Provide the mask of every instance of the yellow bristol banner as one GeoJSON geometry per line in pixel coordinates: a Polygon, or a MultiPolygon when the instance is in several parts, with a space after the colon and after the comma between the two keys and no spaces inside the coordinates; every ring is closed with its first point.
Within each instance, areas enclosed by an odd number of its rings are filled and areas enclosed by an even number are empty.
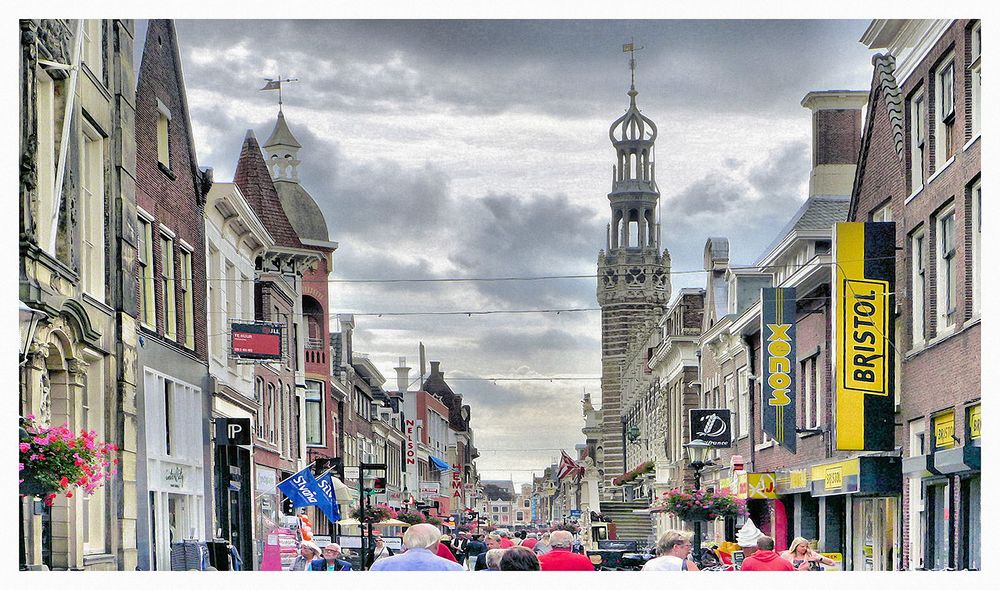
{"type": "Polygon", "coordinates": [[[891,222],[836,223],[834,233],[834,262],[833,271],[834,327],[833,331],[836,435],[835,440],[836,448],[843,450],[892,450],[894,446],[894,324],[893,320],[895,281],[895,224],[891,222]]]}

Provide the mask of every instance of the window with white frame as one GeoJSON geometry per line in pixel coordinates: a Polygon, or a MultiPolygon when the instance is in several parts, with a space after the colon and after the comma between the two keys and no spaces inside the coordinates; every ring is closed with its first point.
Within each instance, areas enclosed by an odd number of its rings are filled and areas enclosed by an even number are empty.
{"type": "Polygon", "coordinates": [[[948,331],[954,327],[956,322],[957,296],[957,239],[955,233],[956,229],[954,205],[938,214],[936,220],[937,237],[936,244],[937,250],[936,263],[937,287],[936,292],[937,320],[937,333],[941,334],[948,331]]]}
{"type": "Polygon", "coordinates": [[[107,282],[105,278],[105,224],[104,213],[105,204],[104,183],[104,139],[94,126],[84,120],[81,138],[80,194],[81,198],[80,214],[81,240],[81,268],[85,269],[82,279],[84,291],[104,302],[107,282]]]}
{"type": "Polygon", "coordinates": [[[139,288],[139,310],[141,323],[152,329],[155,329],[156,319],[153,266],[153,248],[152,221],[140,215],[138,219],[139,226],[137,234],[138,242],[137,261],[139,266],[138,279],[140,283],[139,288]]]}
{"type": "Polygon", "coordinates": [[[910,299],[911,307],[911,347],[915,348],[923,345],[925,341],[926,270],[926,239],[922,226],[912,233],[910,239],[910,251],[912,295],[910,299]]]}
{"type": "Polygon", "coordinates": [[[971,215],[970,221],[971,225],[972,282],[973,286],[972,309],[973,315],[979,315],[981,307],[980,295],[981,285],[981,180],[976,179],[969,192],[971,215]]]}
{"type": "Polygon", "coordinates": [[[208,251],[208,280],[206,281],[210,328],[211,332],[210,338],[212,353],[221,364],[229,353],[229,346],[227,339],[229,329],[227,317],[222,301],[224,283],[221,273],[221,253],[215,246],[210,244],[208,251]]]}
{"type": "Polygon", "coordinates": [[[816,354],[804,360],[801,364],[801,377],[804,413],[802,422],[805,429],[816,429],[821,427],[823,400],[823,391],[819,365],[820,355],[816,354]]]}
{"type": "Polygon", "coordinates": [[[254,383],[254,397],[258,410],[258,418],[255,424],[255,431],[258,438],[265,439],[264,412],[265,403],[264,396],[264,382],[262,378],[256,377],[254,383]]]}
{"type": "Polygon", "coordinates": [[[915,193],[920,190],[924,183],[924,172],[927,142],[926,137],[926,121],[927,113],[925,96],[923,92],[919,91],[911,97],[909,104],[910,130],[910,185],[911,193],[915,193]]]}
{"type": "Polygon", "coordinates": [[[171,340],[176,340],[177,336],[176,331],[177,323],[175,286],[174,255],[174,242],[171,237],[163,233],[161,228],[160,242],[161,246],[161,284],[164,306],[164,335],[171,340]]]}
{"type": "Polygon", "coordinates": [[[935,70],[935,105],[936,109],[935,124],[935,170],[941,170],[954,153],[955,103],[955,90],[954,77],[955,67],[953,54],[942,60],[942,65],[935,70]]]}
{"type": "Polygon", "coordinates": [[[872,222],[892,222],[892,217],[891,202],[889,202],[872,212],[871,219],[872,222]]]}
{"type": "Polygon", "coordinates": [[[740,438],[749,435],[750,421],[750,396],[749,373],[747,367],[741,367],[738,372],[738,386],[739,390],[738,411],[738,430],[740,438]]]}
{"type": "MultiPolygon", "coordinates": [[[[37,193],[37,215],[35,220],[37,244],[43,249],[48,251],[52,233],[55,229],[52,223],[52,219],[55,203],[56,136],[55,131],[55,88],[58,83],[39,67],[36,72],[36,119],[37,157],[36,161],[37,175],[36,187],[37,193]]],[[[48,253],[54,255],[55,251],[48,253]]]]}
{"type": "Polygon", "coordinates": [[[277,418],[277,397],[275,387],[273,383],[268,383],[266,386],[267,394],[266,398],[267,408],[267,441],[273,444],[277,444],[277,430],[276,426],[277,418]]]}
{"type": "Polygon", "coordinates": [[[730,428],[734,429],[732,435],[735,439],[743,433],[737,429],[738,423],[734,424],[733,423],[732,417],[737,415],[738,412],[736,394],[736,384],[733,375],[728,375],[725,380],[724,389],[725,387],[726,408],[730,410],[731,421],[730,428]]]}
{"type": "Polygon", "coordinates": [[[157,122],[157,152],[158,162],[168,169],[170,168],[169,135],[171,116],[170,110],[157,98],[158,115],[157,122]]]}
{"type": "MultiPolygon", "coordinates": [[[[104,410],[105,381],[104,376],[105,364],[101,355],[84,354],[88,365],[86,369],[86,382],[81,394],[81,416],[80,427],[88,431],[96,431],[99,438],[105,438],[104,410]]],[[[83,508],[83,541],[85,553],[104,553],[106,549],[105,504],[105,493],[104,486],[99,486],[90,494],[82,494],[83,508]]]]}
{"type": "Polygon", "coordinates": [[[318,381],[307,380],[305,392],[306,436],[306,445],[323,446],[324,432],[323,383],[318,381]]]}
{"type": "Polygon", "coordinates": [[[970,43],[971,49],[971,62],[968,69],[971,77],[971,131],[973,137],[977,136],[981,130],[981,21],[975,24],[971,31],[970,43]]]}
{"type": "Polygon", "coordinates": [[[184,346],[190,349],[194,349],[194,318],[192,253],[185,248],[180,248],[181,266],[181,276],[180,287],[182,294],[184,337],[184,346]]]}
{"type": "MultiPolygon", "coordinates": [[[[759,445],[769,445],[773,443],[773,440],[766,431],[765,432],[761,426],[761,430],[762,436],[759,445]]],[[[759,407],[765,407],[766,401],[764,398],[764,392],[762,387],[760,391],[759,407]]]]}
{"type": "MultiPolygon", "coordinates": [[[[225,280],[226,302],[224,318],[237,319],[241,318],[241,303],[240,293],[241,285],[237,278],[235,267],[228,259],[225,259],[225,280]]],[[[235,371],[237,366],[236,359],[231,357],[228,362],[230,370],[235,371]]]]}
{"type": "Polygon", "coordinates": [[[85,19],[83,25],[83,34],[84,38],[83,49],[83,61],[98,80],[102,80],[103,74],[103,21],[99,19],[85,19]]]}
{"type": "Polygon", "coordinates": [[[282,434],[284,454],[295,457],[294,449],[292,445],[293,437],[293,419],[296,415],[295,409],[295,400],[292,395],[291,385],[286,383],[284,386],[282,412],[279,421],[279,427],[282,434]]]}

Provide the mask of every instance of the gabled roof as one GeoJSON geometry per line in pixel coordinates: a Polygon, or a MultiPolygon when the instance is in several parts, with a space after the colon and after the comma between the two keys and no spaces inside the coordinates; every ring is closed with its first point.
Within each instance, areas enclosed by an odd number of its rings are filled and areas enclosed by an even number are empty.
{"type": "Polygon", "coordinates": [[[776,249],[794,232],[830,231],[835,223],[846,221],[851,198],[847,196],[816,195],[807,199],[770,245],[765,250],[763,255],[754,264],[760,264],[774,254],[776,249]]]}
{"type": "Polygon", "coordinates": [[[299,238],[285,213],[255,136],[252,131],[248,129],[234,176],[234,181],[264,224],[278,246],[303,248],[299,238]]]}

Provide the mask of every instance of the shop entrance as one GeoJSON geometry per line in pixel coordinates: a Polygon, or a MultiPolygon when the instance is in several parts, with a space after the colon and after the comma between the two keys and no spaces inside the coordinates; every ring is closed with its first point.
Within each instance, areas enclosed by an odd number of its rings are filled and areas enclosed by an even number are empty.
{"type": "Polygon", "coordinates": [[[895,571],[897,533],[896,526],[897,504],[898,500],[894,497],[855,497],[853,501],[853,570],[858,571],[895,571]]]}
{"type": "Polygon", "coordinates": [[[925,530],[927,534],[925,565],[929,569],[942,570],[950,566],[951,550],[950,530],[951,510],[950,496],[951,487],[948,481],[927,485],[925,497],[927,509],[924,514],[926,519],[925,530]]]}

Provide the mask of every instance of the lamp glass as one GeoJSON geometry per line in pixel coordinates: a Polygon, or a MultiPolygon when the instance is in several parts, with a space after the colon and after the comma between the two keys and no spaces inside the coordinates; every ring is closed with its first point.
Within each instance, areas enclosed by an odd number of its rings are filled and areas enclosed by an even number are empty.
{"type": "Polygon", "coordinates": [[[695,439],[685,445],[684,446],[686,450],[688,458],[691,463],[705,463],[711,448],[708,443],[699,439],[695,439]]]}

